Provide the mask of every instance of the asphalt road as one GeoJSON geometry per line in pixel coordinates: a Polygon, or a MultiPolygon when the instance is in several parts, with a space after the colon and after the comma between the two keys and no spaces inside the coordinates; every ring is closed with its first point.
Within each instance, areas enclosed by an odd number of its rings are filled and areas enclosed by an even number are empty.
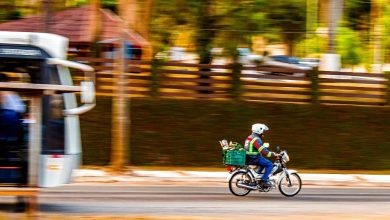
{"type": "MultiPolygon", "coordinates": [[[[273,192],[263,193],[252,191],[247,197],[238,197],[231,195],[227,187],[189,186],[131,186],[123,184],[75,184],[59,188],[43,189],[39,197],[40,209],[41,213],[82,214],[108,214],[121,215],[125,214],[169,216],[173,215],[184,216],[203,216],[227,218],[236,218],[244,215],[258,216],[265,215],[269,216],[292,215],[333,215],[366,216],[372,215],[379,216],[390,216],[390,188],[371,188],[367,189],[359,188],[303,188],[300,194],[292,198],[283,197],[276,188],[273,192]]],[[[6,209],[8,203],[13,202],[12,198],[0,197],[0,211],[6,209]]]]}

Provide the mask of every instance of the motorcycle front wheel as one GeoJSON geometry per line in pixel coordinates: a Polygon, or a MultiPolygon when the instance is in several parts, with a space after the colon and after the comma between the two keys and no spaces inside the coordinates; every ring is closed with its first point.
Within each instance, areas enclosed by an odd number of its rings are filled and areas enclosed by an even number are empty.
{"type": "Polygon", "coordinates": [[[229,189],[233,195],[238,196],[246,196],[252,190],[245,188],[242,187],[238,185],[240,184],[247,185],[251,182],[251,178],[250,177],[246,172],[242,171],[238,171],[230,178],[229,183],[229,189]]]}
{"type": "Polygon", "coordinates": [[[300,192],[302,186],[302,182],[301,179],[297,173],[293,173],[293,174],[283,176],[280,180],[278,186],[279,190],[283,195],[288,197],[292,197],[296,195],[300,192]]]}

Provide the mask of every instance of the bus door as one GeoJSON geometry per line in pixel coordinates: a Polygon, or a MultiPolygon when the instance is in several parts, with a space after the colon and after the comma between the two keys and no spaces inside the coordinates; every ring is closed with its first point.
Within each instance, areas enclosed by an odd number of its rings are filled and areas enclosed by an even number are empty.
{"type": "Polygon", "coordinates": [[[92,68],[86,65],[76,63],[68,61],[52,58],[46,60],[44,71],[51,75],[50,82],[52,84],[68,86],[73,86],[73,80],[69,68],[73,68],[80,69],[86,72],[84,80],[80,85],[80,102],[85,105],[78,107],[78,102],[75,93],[70,93],[52,94],[49,96],[45,96],[43,100],[42,113],[43,138],[40,168],[39,185],[42,187],[53,187],[65,184],[70,182],[72,175],[72,171],[80,165],[82,149],[81,144],[80,124],[78,115],[86,112],[92,109],[95,105],[94,73],[92,68]]]}
{"type": "MultiPolygon", "coordinates": [[[[64,115],[63,111],[66,109],[73,109],[77,107],[77,101],[75,93],[65,93],[63,94],[53,94],[49,96],[45,96],[42,101],[42,147],[39,184],[43,187],[52,187],[64,184],[69,183],[71,179],[73,169],[78,168],[80,163],[82,150],[81,145],[80,129],[79,118],[77,114],[72,114],[64,115]]],[[[49,72],[51,76],[51,84],[62,85],[73,85],[72,78],[68,68],[58,65],[45,65],[45,72],[49,72]]]]}

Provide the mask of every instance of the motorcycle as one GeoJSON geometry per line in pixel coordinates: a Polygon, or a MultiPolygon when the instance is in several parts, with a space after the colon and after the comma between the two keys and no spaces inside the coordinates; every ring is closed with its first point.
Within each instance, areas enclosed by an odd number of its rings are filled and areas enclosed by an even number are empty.
{"type": "Polygon", "coordinates": [[[232,194],[236,196],[245,196],[249,194],[252,190],[257,190],[261,192],[268,192],[277,187],[282,195],[288,197],[292,197],[296,195],[300,192],[302,186],[302,182],[300,176],[296,170],[287,170],[286,164],[291,160],[286,150],[281,150],[278,146],[276,151],[280,156],[275,160],[274,165],[269,178],[271,185],[263,183],[262,178],[263,172],[259,174],[254,170],[258,167],[255,165],[226,165],[229,173],[230,174],[227,179],[229,184],[229,189],[232,194]]]}

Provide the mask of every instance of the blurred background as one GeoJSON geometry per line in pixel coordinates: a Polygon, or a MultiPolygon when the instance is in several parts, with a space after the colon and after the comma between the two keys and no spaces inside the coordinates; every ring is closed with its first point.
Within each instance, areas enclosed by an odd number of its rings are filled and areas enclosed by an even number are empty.
{"type": "MultiPolygon", "coordinates": [[[[330,169],[379,170],[390,169],[389,151],[390,139],[388,132],[390,128],[390,86],[389,82],[390,60],[390,9],[388,0],[240,0],[59,0],[1,0],[0,5],[0,31],[46,32],[62,35],[69,38],[69,59],[94,66],[97,74],[97,107],[92,111],[82,116],[83,163],[87,165],[112,165],[118,169],[128,165],[222,167],[221,150],[217,141],[226,139],[242,143],[250,131],[251,123],[266,123],[270,129],[266,137],[273,150],[278,145],[290,152],[293,167],[312,169],[330,169]]],[[[81,73],[73,72],[76,79],[81,73]]]]}

